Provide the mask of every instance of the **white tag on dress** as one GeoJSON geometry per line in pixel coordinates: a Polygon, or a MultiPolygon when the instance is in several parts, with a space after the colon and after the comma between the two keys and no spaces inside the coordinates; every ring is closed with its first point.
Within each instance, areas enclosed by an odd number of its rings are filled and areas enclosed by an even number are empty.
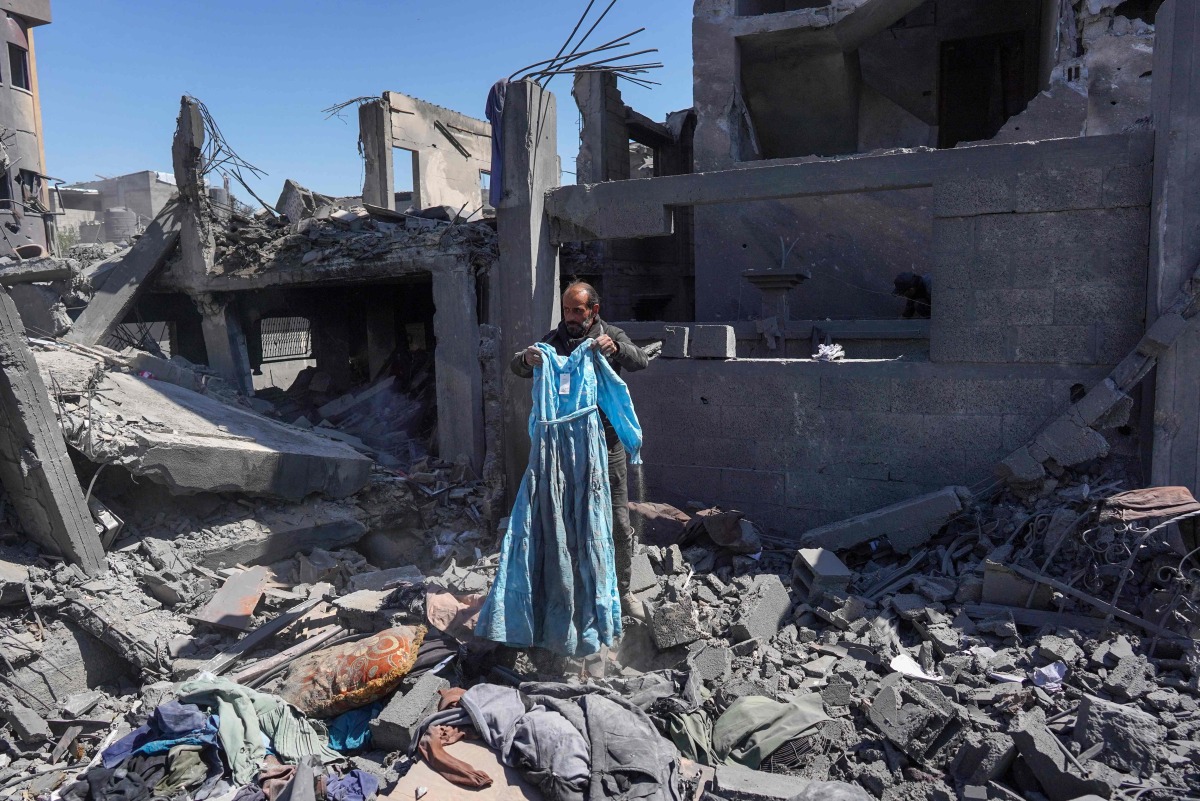
{"type": "Polygon", "coordinates": [[[570,374],[564,373],[559,375],[559,395],[569,395],[571,391],[571,378],[570,374]]]}

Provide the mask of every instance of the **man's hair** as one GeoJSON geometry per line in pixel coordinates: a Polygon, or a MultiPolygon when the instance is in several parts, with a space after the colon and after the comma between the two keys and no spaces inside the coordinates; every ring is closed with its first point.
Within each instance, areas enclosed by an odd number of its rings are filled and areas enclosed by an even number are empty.
{"type": "Polygon", "coordinates": [[[575,292],[582,291],[586,292],[588,308],[592,308],[600,303],[600,297],[597,291],[591,284],[582,281],[578,281],[570,284],[563,293],[564,297],[575,292]]]}

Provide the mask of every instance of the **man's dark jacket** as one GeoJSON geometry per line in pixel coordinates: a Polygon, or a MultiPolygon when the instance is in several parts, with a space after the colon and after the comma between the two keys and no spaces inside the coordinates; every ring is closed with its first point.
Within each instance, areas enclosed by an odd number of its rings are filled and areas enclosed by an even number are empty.
{"type": "MultiPolygon", "coordinates": [[[[607,334],[616,344],[618,349],[616,353],[606,357],[610,365],[619,374],[623,368],[632,372],[647,368],[648,358],[642,349],[633,343],[623,330],[598,318],[584,336],[572,338],[563,323],[540,340],[554,348],[560,356],[569,356],[584,339],[595,339],[607,334]]],[[[514,356],[510,366],[513,373],[524,378],[532,378],[534,369],[524,363],[524,350],[514,356]]],[[[616,433],[607,418],[601,413],[608,447],[611,452],[619,442],[616,433]]]]}

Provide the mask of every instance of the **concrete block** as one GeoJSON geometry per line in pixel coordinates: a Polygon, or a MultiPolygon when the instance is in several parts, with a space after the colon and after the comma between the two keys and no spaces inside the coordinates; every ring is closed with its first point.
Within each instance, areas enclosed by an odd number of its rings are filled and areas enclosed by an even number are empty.
{"type": "Polygon", "coordinates": [[[374,747],[386,751],[407,751],[420,721],[436,710],[440,699],[439,690],[450,688],[449,682],[431,672],[423,675],[409,691],[403,693],[397,692],[380,714],[370,725],[374,747]]]}
{"type": "Polygon", "coordinates": [[[791,608],[791,599],[787,589],[779,577],[773,574],[766,574],[757,577],[743,600],[739,613],[731,628],[731,634],[734,642],[741,642],[757,638],[765,640],[775,635],[783,624],[791,608]]]}
{"type": "Polygon", "coordinates": [[[934,215],[939,218],[969,216],[1010,212],[1014,211],[1013,185],[1008,178],[1000,177],[976,178],[978,177],[937,181],[934,185],[934,215]]]}
{"type": "Polygon", "coordinates": [[[930,343],[932,361],[939,363],[971,362],[1004,363],[1012,361],[1015,353],[1015,340],[1007,328],[944,325],[940,319],[939,305],[934,305],[933,310],[933,331],[930,343]]]}
{"type": "Polygon", "coordinates": [[[689,347],[690,357],[698,359],[731,359],[736,357],[736,338],[734,328],[730,326],[710,325],[697,325],[691,329],[691,339],[689,347]]]}
{"type": "Polygon", "coordinates": [[[1047,426],[1035,439],[1035,444],[1046,451],[1052,459],[1062,466],[1072,466],[1107,455],[1109,451],[1109,443],[1102,435],[1068,415],[1064,415],[1047,426]]]}
{"type": "MultiPolygon", "coordinates": [[[[932,248],[935,258],[949,257],[958,260],[959,264],[968,260],[975,249],[975,236],[976,220],[971,217],[934,218],[932,226],[932,248]]],[[[936,286],[939,276],[936,272],[934,276],[936,286]]]]}
{"type": "MultiPolygon", "coordinates": [[[[1053,322],[1057,325],[1083,325],[1100,321],[1140,321],[1144,315],[1144,293],[1119,285],[1091,284],[1080,286],[1059,286],[1054,291],[1054,303],[1053,322]]],[[[1050,319],[1036,322],[1051,322],[1050,319]]]]}
{"type": "Polygon", "coordinates": [[[1185,318],[1179,313],[1168,313],[1160,316],[1149,328],[1138,345],[1138,351],[1143,354],[1151,356],[1157,356],[1166,351],[1191,326],[1192,321],[1185,318]]]}
{"type": "Polygon", "coordinates": [[[985,785],[990,781],[998,779],[1008,771],[1016,754],[1016,747],[1011,737],[999,732],[993,732],[968,741],[960,748],[951,771],[955,778],[963,784],[974,785],[985,785]]]}
{"type": "Polygon", "coordinates": [[[359,631],[377,631],[388,626],[383,610],[391,591],[359,590],[338,598],[334,602],[339,623],[348,628],[359,631]]]}
{"type": "Polygon", "coordinates": [[[724,684],[731,679],[732,654],[729,648],[718,646],[707,646],[690,658],[692,668],[703,681],[719,684],[724,684]]]}
{"type": "Polygon", "coordinates": [[[1153,169],[1151,165],[1138,165],[1134,166],[1116,166],[1109,169],[1104,179],[1103,194],[1103,204],[1107,207],[1138,206],[1148,206],[1151,202],[1153,169]]]}
{"type": "Polygon", "coordinates": [[[971,501],[970,491],[964,487],[948,487],[937,492],[917,497],[856,517],[806,532],[800,539],[802,545],[809,547],[820,547],[832,550],[843,550],[874,539],[885,537],[900,552],[907,553],[932,537],[951,518],[961,513],[971,501]]]}
{"type": "Polygon", "coordinates": [[[695,612],[690,598],[683,596],[677,602],[663,604],[653,608],[650,623],[651,632],[656,646],[661,652],[678,645],[685,645],[699,640],[702,636],[696,626],[695,612]]]}
{"type": "Polygon", "coordinates": [[[1021,448],[1002,461],[997,467],[997,474],[1008,482],[1021,484],[1036,482],[1044,478],[1046,474],[1042,463],[1034,459],[1027,448],[1021,448]]]}
{"type": "Polygon", "coordinates": [[[860,379],[831,376],[823,376],[821,380],[821,391],[820,404],[823,409],[858,411],[888,411],[892,405],[893,380],[889,378],[872,378],[860,379]]]}
{"type": "Polygon", "coordinates": [[[400,567],[375,571],[368,573],[357,574],[350,577],[347,588],[351,592],[362,590],[383,590],[385,586],[394,582],[405,581],[412,583],[421,583],[425,578],[424,573],[414,565],[405,565],[400,567]]]}
{"type": "Polygon", "coordinates": [[[1093,325],[1047,325],[1014,327],[1016,334],[1015,360],[1024,363],[1047,364],[1079,364],[1088,365],[1096,363],[1096,356],[1093,325]]]}
{"type": "Polygon", "coordinates": [[[884,678],[868,712],[869,720],[896,746],[918,762],[942,769],[952,761],[964,736],[962,720],[967,716],[955,707],[938,688],[921,682],[907,680],[900,674],[894,673],[884,678]]]}
{"type": "MultiPolygon", "coordinates": [[[[736,765],[721,765],[716,768],[714,790],[720,797],[729,801],[788,801],[806,789],[811,782],[800,778],[754,770],[736,765]]],[[[831,796],[820,796],[825,799],[831,796]]]]}
{"type": "Polygon", "coordinates": [[[827,590],[845,592],[854,574],[831,550],[818,549],[799,549],[793,563],[793,581],[811,592],[823,592],[827,590]]]}
{"type": "Polygon", "coordinates": [[[1098,743],[1104,743],[1104,749],[1094,758],[1116,770],[1144,777],[1151,776],[1157,754],[1166,738],[1166,731],[1155,717],[1136,708],[1112,703],[1086,694],[1080,703],[1074,735],[1075,742],[1085,751],[1098,743]]]}
{"type": "Polygon", "coordinates": [[[1066,756],[1064,747],[1046,726],[1040,715],[1026,715],[1019,719],[1013,732],[1012,737],[1022,760],[1030,770],[1045,794],[1053,801],[1070,801],[1091,793],[1107,797],[1111,794],[1111,789],[1102,779],[1093,779],[1082,777],[1066,756]]]}
{"type": "Polygon", "coordinates": [[[26,743],[41,743],[49,740],[53,737],[51,731],[45,720],[34,711],[14,700],[6,699],[0,702],[0,718],[9,724],[19,740],[26,743]]]}
{"type": "Polygon", "coordinates": [[[1064,210],[1101,208],[1103,204],[1103,191],[1105,180],[1105,169],[1101,167],[1081,169],[1045,169],[1021,173],[1016,176],[1014,191],[1014,210],[1018,212],[1040,212],[1064,210]]]}
{"type": "Polygon", "coordinates": [[[0,559],[0,604],[5,606],[27,602],[24,590],[25,583],[29,581],[29,573],[27,567],[0,559]]]}
{"type": "Polygon", "coordinates": [[[977,290],[974,297],[973,316],[976,324],[987,326],[998,325],[1044,325],[1056,322],[1055,311],[1055,296],[1044,289],[1007,288],[977,290]]]}

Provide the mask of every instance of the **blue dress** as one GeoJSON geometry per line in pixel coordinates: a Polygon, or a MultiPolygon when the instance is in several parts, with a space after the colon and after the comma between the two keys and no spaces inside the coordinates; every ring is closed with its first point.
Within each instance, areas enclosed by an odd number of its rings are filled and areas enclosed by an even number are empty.
{"type": "Polygon", "coordinates": [[[622,632],[620,601],[616,578],[607,449],[600,410],[607,416],[634,464],[640,464],[642,433],[626,385],[588,339],[568,357],[559,356],[550,345],[538,343],[544,363],[534,371],[530,459],[518,493],[501,550],[498,572],[474,629],[477,636],[519,647],[537,646],[567,656],[589,655],[619,639],[622,632]]]}

